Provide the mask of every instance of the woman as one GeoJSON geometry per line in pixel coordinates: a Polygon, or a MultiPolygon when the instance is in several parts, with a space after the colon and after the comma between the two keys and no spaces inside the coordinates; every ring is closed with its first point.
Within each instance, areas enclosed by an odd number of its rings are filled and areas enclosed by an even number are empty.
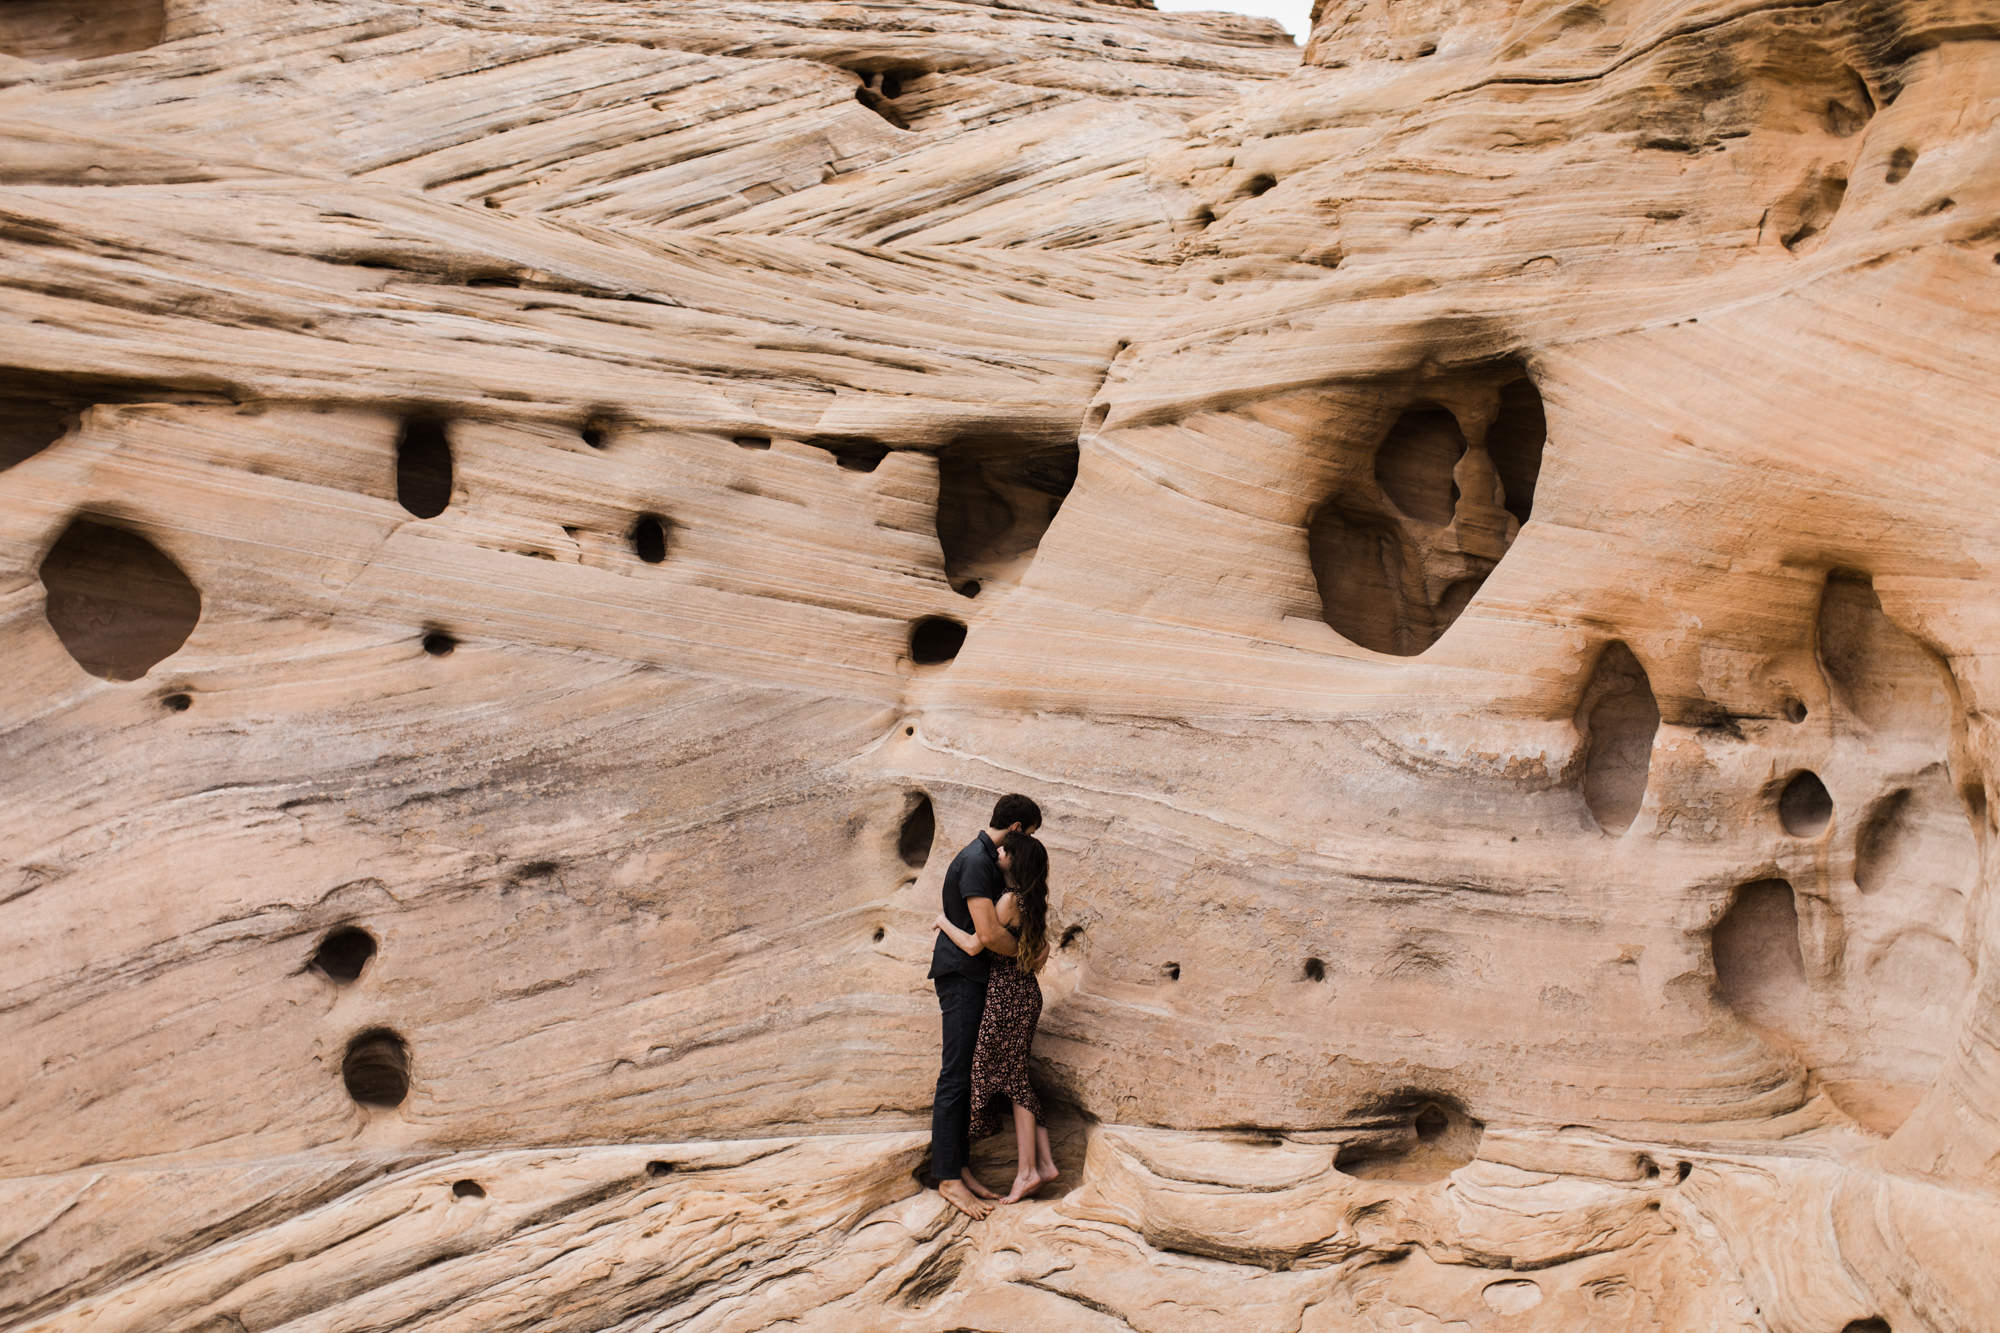
{"type": "MultiPolygon", "coordinates": [[[[977,1035],[972,1068],[972,1141],[976,1142],[1002,1128],[1001,1103],[1010,1101],[1017,1142],[1017,1175],[1003,1202],[1012,1203],[1058,1178],[1046,1128],[1040,1125],[1041,1105],[1028,1077],[1029,1051],[1041,1011],[1042,997],[1036,975],[1048,956],[1047,851],[1035,837],[1014,830],[1002,837],[997,856],[1009,889],[994,907],[997,918],[1018,940],[1017,956],[991,958],[985,1009],[977,1035]]],[[[960,930],[941,914],[934,923],[964,952],[977,955],[983,947],[975,934],[960,930]]],[[[961,1178],[977,1196],[988,1199],[996,1197],[966,1167],[961,1178]]]]}

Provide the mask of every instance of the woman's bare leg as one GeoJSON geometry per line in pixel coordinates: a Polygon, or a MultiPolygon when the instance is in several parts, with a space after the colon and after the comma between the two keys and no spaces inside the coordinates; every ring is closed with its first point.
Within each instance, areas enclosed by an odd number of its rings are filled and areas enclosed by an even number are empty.
{"type": "Polygon", "coordinates": [[[1017,1174],[1010,1192],[1001,1202],[1006,1203],[1017,1202],[1040,1186],[1041,1180],[1036,1160],[1036,1122],[1031,1112],[1017,1103],[1012,1107],[1017,1141],[1017,1174]]]}
{"type": "Polygon", "coordinates": [[[975,1197],[986,1200],[994,1200],[999,1198],[998,1194],[984,1185],[976,1176],[969,1165],[961,1171],[961,1180],[975,1197]]]}
{"type": "Polygon", "coordinates": [[[1038,1125],[1036,1129],[1037,1165],[1040,1182],[1044,1185],[1054,1182],[1058,1177],[1059,1173],[1053,1158],[1047,1127],[1038,1125]]]}

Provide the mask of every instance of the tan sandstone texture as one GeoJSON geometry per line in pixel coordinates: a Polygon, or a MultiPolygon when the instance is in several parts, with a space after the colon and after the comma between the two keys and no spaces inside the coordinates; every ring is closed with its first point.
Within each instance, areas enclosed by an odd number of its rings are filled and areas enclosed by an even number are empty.
{"type": "Polygon", "coordinates": [[[1672,1329],[1837,1333],[2000,1330],[2000,518],[2000,10],[1992,0],[1326,0],[1303,47],[1265,22],[1088,0],[9,0],[0,5],[0,729],[0,1326],[25,1333],[617,1333],[1672,1329]],[[920,1188],[938,1017],[923,972],[944,863],[1009,788],[1045,801],[1059,935],[1038,1051],[1063,1181],[975,1226],[920,1188]]]}

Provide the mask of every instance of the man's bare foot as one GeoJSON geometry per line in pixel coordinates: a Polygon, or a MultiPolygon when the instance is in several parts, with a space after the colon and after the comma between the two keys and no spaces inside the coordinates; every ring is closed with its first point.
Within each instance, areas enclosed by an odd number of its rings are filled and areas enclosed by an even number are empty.
{"type": "Polygon", "coordinates": [[[1031,1167],[1027,1170],[1017,1174],[1011,1190],[1000,1202],[1008,1204],[1018,1202],[1038,1188],[1042,1182],[1039,1171],[1031,1167]]]}
{"type": "Polygon", "coordinates": [[[961,1179],[971,1193],[978,1198],[989,1201],[999,1199],[999,1194],[985,1186],[976,1176],[968,1166],[961,1173],[961,1179]]]}
{"type": "Polygon", "coordinates": [[[984,1220],[991,1210],[991,1205],[973,1196],[962,1180],[953,1179],[939,1182],[938,1192],[952,1207],[973,1220],[984,1220]]]}

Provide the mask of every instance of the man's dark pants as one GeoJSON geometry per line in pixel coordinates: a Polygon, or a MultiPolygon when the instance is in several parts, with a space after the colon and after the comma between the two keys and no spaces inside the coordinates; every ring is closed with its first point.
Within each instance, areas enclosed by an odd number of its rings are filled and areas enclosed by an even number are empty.
{"type": "Polygon", "coordinates": [[[942,1060],[934,1100],[932,1128],[932,1173],[938,1182],[956,1179],[969,1161],[969,1134],[971,1107],[971,1067],[987,989],[987,978],[948,974],[934,979],[942,1016],[942,1060]]]}

